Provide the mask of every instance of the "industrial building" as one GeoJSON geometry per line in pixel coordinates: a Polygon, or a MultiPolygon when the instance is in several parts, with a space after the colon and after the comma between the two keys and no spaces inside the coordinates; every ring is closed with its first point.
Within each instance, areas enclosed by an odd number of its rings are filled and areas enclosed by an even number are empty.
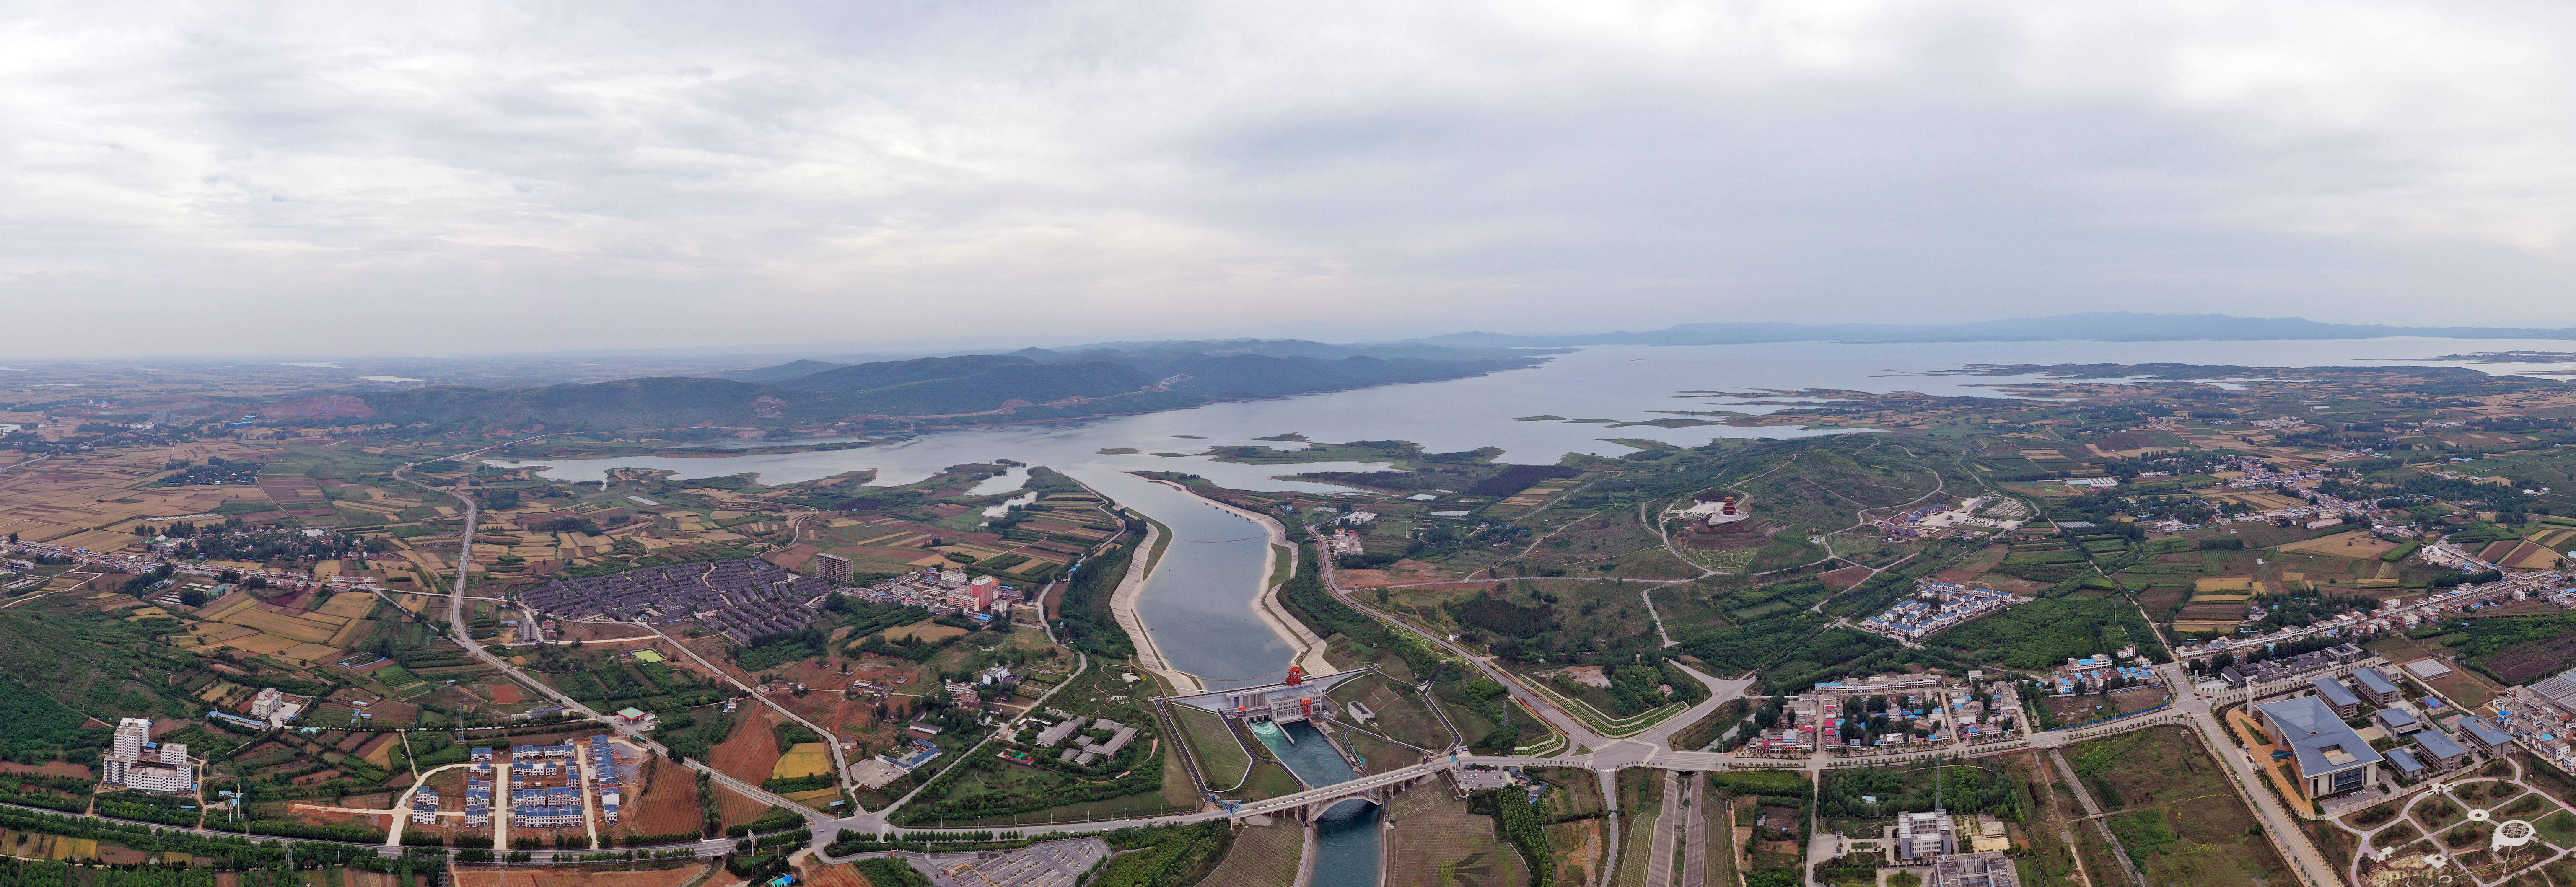
{"type": "Polygon", "coordinates": [[[1362,669],[1309,678],[1300,667],[1290,667],[1284,683],[1164,698],[1163,702],[1186,705],[1217,713],[1231,719],[1280,723],[1308,720],[1329,712],[1334,704],[1325,696],[1334,685],[1373,669],[1362,669]]]}

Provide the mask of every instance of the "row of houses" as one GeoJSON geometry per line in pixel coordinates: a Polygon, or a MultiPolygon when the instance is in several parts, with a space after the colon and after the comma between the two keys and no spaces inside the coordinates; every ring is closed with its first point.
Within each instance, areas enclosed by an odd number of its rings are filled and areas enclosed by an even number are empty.
{"type": "Polygon", "coordinates": [[[817,603],[834,590],[827,580],[796,574],[755,558],[738,560],[639,568],[606,576],[559,580],[520,595],[527,608],[577,620],[598,619],[677,621],[697,617],[740,644],[761,635],[802,629],[818,615],[817,603]]]}

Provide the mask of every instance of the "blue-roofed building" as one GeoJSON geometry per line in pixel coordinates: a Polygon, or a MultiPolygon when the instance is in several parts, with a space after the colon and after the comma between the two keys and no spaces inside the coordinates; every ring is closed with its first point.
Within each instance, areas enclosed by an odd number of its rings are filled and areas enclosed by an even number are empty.
{"type": "Polygon", "coordinates": [[[2339,681],[2329,676],[2316,678],[2311,683],[2318,695],[2340,718],[2349,718],[2358,715],[2361,699],[2339,681]]]}
{"type": "Polygon", "coordinates": [[[2429,766],[2439,771],[2452,770],[2466,763],[2470,751],[2441,731],[2436,729],[2425,729],[2414,736],[2419,752],[2419,757],[2429,766]]]}
{"type": "Polygon", "coordinates": [[[2374,787],[2380,782],[2379,765],[2385,759],[2316,696],[2303,696],[2262,704],[2255,707],[2272,742],[2291,751],[2292,768],[2300,776],[2305,794],[2312,799],[2374,787]]]}
{"type": "Polygon", "coordinates": [[[2385,752],[2385,757],[2398,778],[2411,780],[2427,772],[2427,767],[2415,758],[2413,753],[2402,747],[2385,752]]]}
{"type": "Polygon", "coordinates": [[[2471,716],[2460,719],[2461,733],[2467,744],[2480,750],[2493,753],[2512,744],[2510,735],[2479,717],[2471,716]]]}
{"type": "Polygon", "coordinates": [[[2379,725],[2392,739],[2425,729],[2426,725],[2423,721],[2404,709],[2388,708],[2375,712],[2374,719],[2379,725]]]}
{"type": "Polygon", "coordinates": [[[2352,675],[2361,694],[2375,705],[2388,705],[2402,698],[2403,694],[2398,685],[2375,667],[2363,667],[2355,670],[2352,675]]]}

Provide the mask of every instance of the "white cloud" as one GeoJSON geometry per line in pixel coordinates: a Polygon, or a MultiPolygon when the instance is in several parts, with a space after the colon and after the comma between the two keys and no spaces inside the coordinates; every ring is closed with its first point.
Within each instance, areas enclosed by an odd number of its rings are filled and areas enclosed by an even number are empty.
{"type": "Polygon", "coordinates": [[[2410,322],[2512,323],[2574,320],[2552,298],[2569,284],[2576,123],[2552,90],[2570,77],[2568,11],[2548,5],[2391,3],[1803,3],[1206,4],[1059,3],[710,6],[52,4],[0,26],[0,307],[27,330],[24,356],[241,351],[289,340],[309,349],[475,351],[846,340],[982,333],[1041,341],[1233,332],[1322,319],[1397,328],[1634,328],[1705,319],[1804,319],[1820,303],[1908,321],[2128,307],[2410,322]],[[109,341],[82,332],[121,314],[150,321],[109,341]],[[271,334],[259,341],[207,333],[248,323],[271,334]]]}

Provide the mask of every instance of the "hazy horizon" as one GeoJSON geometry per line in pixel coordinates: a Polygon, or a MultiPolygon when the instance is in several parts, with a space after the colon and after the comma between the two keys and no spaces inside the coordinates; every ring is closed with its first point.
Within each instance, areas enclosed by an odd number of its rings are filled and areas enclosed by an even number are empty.
{"type": "Polygon", "coordinates": [[[574,8],[472,3],[395,10],[220,3],[170,8],[44,3],[13,15],[0,104],[18,125],[0,139],[0,305],[13,320],[8,360],[663,350],[924,352],[1024,343],[1244,337],[1374,341],[1453,332],[1596,332],[1727,321],[1943,323],[2101,310],[2212,313],[2412,326],[2571,326],[2576,127],[2546,84],[2566,79],[2573,9],[2535,4],[2068,7],[2041,3],[1576,3],[1454,6],[1065,4],[574,8]]]}

